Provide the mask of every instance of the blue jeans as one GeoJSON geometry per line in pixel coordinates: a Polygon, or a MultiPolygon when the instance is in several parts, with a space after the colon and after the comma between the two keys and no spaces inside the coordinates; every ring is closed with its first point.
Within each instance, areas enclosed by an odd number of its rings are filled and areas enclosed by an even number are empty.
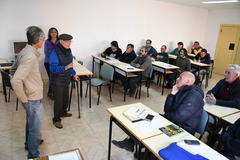
{"type": "Polygon", "coordinates": [[[35,158],[39,157],[39,154],[38,147],[40,143],[41,137],[41,121],[42,117],[43,107],[41,100],[29,100],[28,103],[23,103],[23,106],[26,111],[26,140],[25,144],[28,149],[28,158],[35,158]]]}

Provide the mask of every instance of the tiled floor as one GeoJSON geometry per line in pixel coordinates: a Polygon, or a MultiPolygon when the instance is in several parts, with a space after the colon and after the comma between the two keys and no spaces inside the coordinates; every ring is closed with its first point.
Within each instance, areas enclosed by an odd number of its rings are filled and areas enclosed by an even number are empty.
{"type": "MultiPolygon", "coordinates": [[[[166,97],[170,90],[166,90],[163,96],[161,95],[160,90],[161,88],[155,84],[152,84],[150,90],[150,97],[146,98],[146,88],[143,86],[141,100],[128,97],[126,102],[123,102],[123,95],[121,86],[117,86],[113,95],[113,102],[110,103],[107,88],[103,88],[99,106],[96,105],[97,98],[96,93],[96,88],[92,88],[92,108],[88,109],[88,98],[83,97],[81,100],[81,119],[78,119],[77,114],[77,103],[76,94],[74,92],[71,109],[71,113],[73,113],[73,117],[63,119],[62,122],[65,128],[61,129],[55,128],[52,124],[53,106],[53,102],[45,96],[43,101],[45,109],[43,123],[42,134],[44,142],[40,147],[41,155],[46,155],[78,147],[83,154],[85,160],[106,160],[107,158],[109,123],[109,115],[106,110],[108,108],[137,102],[141,102],[158,112],[163,113],[163,107],[166,97]]],[[[1,92],[0,97],[0,160],[22,160],[26,159],[27,152],[24,149],[25,127],[25,112],[21,105],[19,105],[19,111],[15,110],[16,99],[14,93],[11,94],[11,103],[5,103],[3,94],[1,92]]],[[[133,154],[124,150],[118,148],[112,145],[112,153],[111,160],[133,160],[133,154]]],[[[113,139],[121,140],[127,136],[118,127],[114,126],[113,129],[113,139]]],[[[215,85],[218,80],[223,77],[218,75],[213,75],[213,78],[209,81],[209,87],[203,91],[209,90],[213,86],[215,85]]],[[[85,83],[84,85],[84,92],[85,90],[85,83]]]]}

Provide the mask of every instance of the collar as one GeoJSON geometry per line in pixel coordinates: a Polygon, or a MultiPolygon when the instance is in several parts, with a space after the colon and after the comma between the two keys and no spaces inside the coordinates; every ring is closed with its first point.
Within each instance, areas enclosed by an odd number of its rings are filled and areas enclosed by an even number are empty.
{"type": "Polygon", "coordinates": [[[36,56],[39,57],[41,54],[38,49],[37,49],[31,45],[27,44],[27,47],[31,49],[36,56]]]}

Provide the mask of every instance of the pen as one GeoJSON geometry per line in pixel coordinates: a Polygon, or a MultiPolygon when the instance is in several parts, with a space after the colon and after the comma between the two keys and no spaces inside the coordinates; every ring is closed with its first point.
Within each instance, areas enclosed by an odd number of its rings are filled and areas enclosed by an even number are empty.
{"type": "Polygon", "coordinates": [[[138,122],[143,120],[145,119],[140,119],[136,120],[133,120],[132,123],[138,122]]]}

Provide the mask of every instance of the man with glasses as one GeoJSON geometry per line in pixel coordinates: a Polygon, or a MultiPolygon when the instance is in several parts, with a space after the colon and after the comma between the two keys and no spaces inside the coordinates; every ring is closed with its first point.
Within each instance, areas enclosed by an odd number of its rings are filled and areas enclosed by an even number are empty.
{"type": "Polygon", "coordinates": [[[149,38],[147,41],[146,39],[146,46],[143,47],[145,47],[148,54],[148,55],[153,56],[156,54],[157,54],[157,53],[156,49],[152,46],[151,47],[152,42],[149,38]]]}
{"type": "Polygon", "coordinates": [[[151,59],[155,61],[159,61],[163,62],[168,63],[169,59],[168,54],[166,51],[167,47],[166,45],[162,45],[159,53],[155,54],[152,58],[154,59],[151,59]]]}
{"type": "Polygon", "coordinates": [[[17,96],[22,103],[24,108],[26,112],[26,137],[25,148],[28,149],[28,159],[39,157],[38,145],[42,142],[41,137],[41,119],[42,115],[43,107],[41,100],[43,97],[43,83],[39,68],[39,63],[38,59],[40,55],[39,48],[41,48],[44,41],[44,35],[43,30],[35,26],[31,26],[26,29],[26,33],[28,41],[28,43],[24,49],[18,54],[16,61],[13,66],[13,70],[16,70],[11,81],[12,86],[17,96]]]}

